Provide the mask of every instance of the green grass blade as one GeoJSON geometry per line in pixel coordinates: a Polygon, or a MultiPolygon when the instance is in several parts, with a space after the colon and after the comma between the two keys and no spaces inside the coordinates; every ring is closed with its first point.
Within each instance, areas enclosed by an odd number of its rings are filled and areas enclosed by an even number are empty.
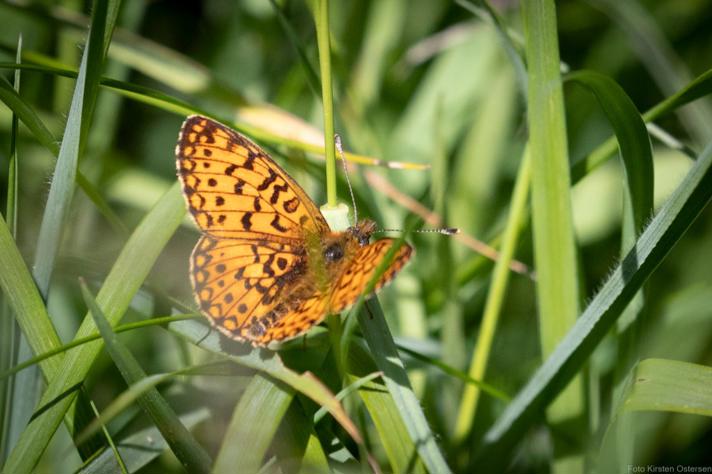
{"type": "MultiPolygon", "coordinates": [[[[168,447],[167,443],[157,428],[152,426],[126,437],[117,443],[118,453],[125,462],[129,472],[136,472],[163,453],[168,447]]],[[[98,474],[117,473],[121,472],[114,456],[110,449],[105,449],[102,453],[89,461],[79,470],[77,474],[98,474]]],[[[181,423],[190,430],[210,417],[210,411],[206,408],[200,408],[180,416],[181,423]]]]}
{"type": "MultiPolygon", "coordinates": [[[[101,423],[100,425],[105,438],[114,455],[114,457],[120,469],[122,474],[127,474],[128,471],[124,462],[121,456],[111,435],[105,425],[106,424],[101,423]]],[[[98,411],[93,401],[90,401],[90,405],[93,411],[95,417],[99,417],[98,411]]]]}
{"type": "Polygon", "coordinates": [[[541,412],[578,372],[589,356],[645,281],[665,257],[712,198],[712,143],[703,152],[683,180],[639,238],[634,247],[617,267],[566,336],[510,404],[488,432],[481,460],[487,466],[497,466],[506,461],[504,453],[510,453],[514,445],[540,416],[541,412]]]}
{"type": "MultiPolygon", "coordinates": [[[[176,456],[189,472],[208,473],[213,461],[182,423],[174,411],[155,387],[152,387],[138,397],[138,402],[142,409],[153,421],[176,456]]],[[[103,339],[108,352],[125,381],[129,385],[135,384],[146,378],[146,374],[138,362],[126,347],[121,343],[84,282],[82,280],[81,287],[84,300],[103,339]]]]}
{"type": "MultiPolygon", "coordinates": [[[[350,384],[345,387],[335,395],[337,400],[342,401],[349,395],[359,390],[363,386],[369,382],[382,375],[380,372],[374,372],[365,376],[356,378],[355,376],[350,384]]],[[[314,424],[316,424],[328,413],[324,407],[322,407],[316,411],[313,418],[314,424]]]]}
{"type": "Polygon", "coordinates": [[[511,401],[511,396],[491,385],[471,377],[468,374],[458,370],[442,362],[437,358],[426,355],[404,346],[401,344],[397,344],[398,351],[426,364],[437,368],[444,373],[460,380],[463,382],[477,387],[490,395],[503,401],[511,401]]]}
{"type": "MultiPolygon", "coordinates": [[[[632,101],[617,83],[604,75],[591,71],[579,71],[569,75],[567,79],[589,90],[596,98],[613,129],[618,143],[626,179],[622,232],[621,257],[625,256],[635,243],[637,237],[653,212],[654,180],[652,151],[649,136],[643,119],[632,101]]],[[[618,330],[620,337],[620,353],[618,357],[617,370],[619,379],[628,372],[638,358],[638,336],[639,324],[635,324],[639,313],[644,304],[642,290],[626,309],[625,315],[619,320],[618,330]]]]}
{"type": "Polygon", "coordinates": [[[62,231],[72,200],[78,163],[91,119],[104,61],[104,34],[107,28],[107,1],[96,1],[88,37],[82,57],[68,117],[47,201],[40,228],[33,270],[33,276],[43,297],[47,297],[54,264],[61,243],[62,231]]]}
{"type": "MultiPolygon", "coordinates": [[[[60,346],[61,342],[51,322],[43,301],[5,221],[0,216],[0,287],[7,302],[8,301],[18,323],[29,343],[34,353],[39,354],[46,352],[60,346]]],[[[57,359],[49,359],[39,363],[45,378],[50,379],[59,373],[61,361],[57,359]]]]}
{"type": "MultiPolygon", "coordinates": [[[[551,0],[525,0],[522,4],[529,78],[527,108],[530,150],[532,162],[532,220],[537,286],[536,290],[541,348],[544,357],[549,355],[574,323],[579,309],[578,272],[571,203],[567,135],[561,79],[555,3],[551,0]]],[[[559,399],[548,407],[548,419],[555,424],[579,417],[583,409],[583,395],[580,377],[575,377],[568,388],[561,393],[559,399]]],[[[582,458],[571,459],[570,464],[560,453],[555,438],[553,470],[564,469],[582,472],[582,458]]]]}
{"type": "Polygon", "coordinates": [[[79,445],[86,441],[105,425],[109,424],[112,420],[124,411],[132,407],[135,402],[144,394],[158,385],[182,375],[233,375],[232,364],[220,361],[193,366],[189,366],[172,372],[153,374],[145,377],[132,384],[106,407],[101,414],[95,414],[95,418],[75,438],[75,444],[79,445]]]}
{"type": "MultiPolygon", "coordinates": [[[[712,93],[712,70],[708,70],[696,78],[680,90],[662,101],[643,114],[643,118],[647,123],[652,122],[675,111],[685,105],[693,102],[712,93]]],[[[615,153],[617,146],[615,137],[611,137],[582,159],[575,162],[572,167],[572,178],[575,182],[602,164],[615,153]]]]}
{"type": "Polygon", "coordinates": [[[627,191],[632,206],[633,226],[634,233],[628,235],[624,247],[628,250],[634,241],[636,234],[640,232],[653,211],[653,161],[650,140],[643,120],[632,101],[621,87],[613,80],[601,74],[591,71],[578,71],[567,76],[566,80],[580,85],[592,91],[613,129],[618,143],[627,181],[627,191]]]}
{"type": "MultiPolygon", "coordinates": [[[[20,428],[29,417],[32,407],[25,408],[21,406],[25,400],[34,402],[32,395],[36,396],[37,392],[35,385],[38,371],[34,371],[26,376],[0,382],[0,464],[4,463],[6,457],[14,442],[19,436],[20,428]]],[[[20,341],[23,352],[27,352],[26,340],[22,339],[19,328],[15,322],[9,305],[4,296],[0,293],[0,370],[4,371],[16,364],[19,353],[16,341],[20,341]]],[[[17,115],[13,112],[11,121],[10,142],[7,177],[7,196],[5,217],[9,231],[13,239],[17,239],[18,183],[19,171],[17,149],[18,120],[17,115]]],[[[19,93],[21,75],[19,70],[15,70],[13,88],[14,92],[19,93]]],[[[22,42],[22,34],[18,39],[16,55],[16,63],[21,62],[22,42]]]]}
{"type": "MultiPolygon", "coordinates": [[[[4,102],[24,124],[38,141],[42,145],[54,156],[58,155],[60,148],[57,144],[57,140],[44,124],[36,113],[10,85],[4,77],[0,76],[0,101],[4,102]]],[[[93,184],[77,169],[76,182],[107,220],[115,229],[123,234],[128,233],[118,217],[110,207],[93,184]]],[[[19,66],[16,71],[23,70],[19,66]]]]}
{"type": "Polygon", "coordinates": [[[235,408],[226,433],[222,440],[221,448],[216,459],[213,473],[218,474],[229,474],[235,472],[236,465],[240,467],[240,471],[248,474],[258,472],[262,464],[266,452],[295,394],[295,390],[289,386],[258,374],[253,377],[235,408]]]}
{"type": "MultiPolygon", "coordinates": [[[[116,324],[125,311],[134,295],[145,279],[159,254],[185,215],[185,205],[181,197],[179,186],[176,182],[147,215],[135,230],[116,261],[105,281],[98,295],[97,300],[111,324],[116,324]]],[[[7,472],[31,472],[72,401],[73,395],[59,403],[28,425],[15,448],[11,453],[5,468],[7,472]]],[[[49,401],[84,379],[102,346],[101,342],[95,341],[84,345],[80,348],[67,354],[61,362],[57,377],[51,378],[47,389],[42,398],[42,403],[49,401]]],[[[96,330],[91,318],[86,317],[74,338],[82,338],[93,334],[96,330]]],[[[51,348],[35,352],[46,352],[51,348]]],[[[0,227],[0,241],[3,235],[0,227]]],[[[54,360],[49,358],[45,363],[54,360]]],[[[59,342],[53,346],[60,346],[59,342]]]]}
{"type": "Polygon", "coordinates": [[[712,367],[680,361],[661,359],[647,359],[640,362],[635,370],[635,376],[629,393],[622,407],[625,411],[663,411],[712,417],[712,393],[710,389],[712,385],[712,367]]]}
{"type": "Polygon", "coordinates": [[[326,168],[326,188],[327,200],[326,205],[330,208],[337,208],[336,167],[334,127],[334,115],[332,81],[330,36],[331,32],[329,25],[329,0],[312,0],[311,4],[316,28],[319,58],[322,99],[326,168]]]}
{"type": "Polygon", "coordinates": [[[446,473],[451,472],[436,442],[435,436],[431,431],[417,398],[412,390],[408,377],[380,307],[373,298],[366,302],[366,310],[358,312],[359,324],[378,368],[382,372],[385,383],[412,441],[415,445],[422,461],[430,472],[446,473]]]}
{"type": "MultiPolygon", "coordinates": [[[[514,255],[518,242],[519,234],[523,226],[526,203],[528,199],[531,176],[531,160],[529,152],[525,148],[512,197],[511,211],[504,231],[502,248],[493,272],[492,281],[487,297],[481,323],[468,374],[470,378],[481,381],[484,377],[497,325],[506,293],[510,272],[509,265],[514,255]]],[[[480,391],[480,386],[469,384],[464,389],[460,403],[454,434],[456,440],[463,441],[469,433],[474,422],[480,391]]]]}
{"type": "MultiPolygon", "coordinates": [[[[101,334],[94,334],[86,337],[76,339],[69,343],[60,346],[29,359],[0,373],[0,381],[27,368],[37,364],[44,360],[65,352],[73,348],[101,338],[101,334]]],[[[194,318],[198,315],[188,314],[186,315],[176,315],[172,316],[155,318],[143,321],[121,325],[114,328],[114,332],[118,333],[135,329],[158,325],[166,324],[170,322],[194,318]]]]}
{"type": "Polygon", "coordinates": [[[312,424],[304,412],[300,404],[293,403],[285,414],[279,436],[285,441],[276,447],[280,466],[286,472],[315,473],[321,474],[330,472],[327,456],[316,433],[312,424]]]}
{"type": "MultiPolygon", "coordinates": [[[[392,472],[409,472],[418,473],[425,472],[425,468],[410,434],[399,409],[394,399],[384,384],[373,381],[369,381],[359,388],[359,395],[365,406],[379,436],[378,441],[382,446],[390,463],[392,472]]],[[[368,373],[378,373],[371,355],[362,342],[354,342],[349,353],[349,367],[354,368],[354,374],[350,375],[351,381],[356,377],[366,378],[368,373]]]]}
{"type": "Polygon", "coordinates": [[[356,427],[349,418],[341,405],[327,387],[309,371],[299,374],[291,370],[284,365],[278,353],[271,351],[259,349],[255,349],[243,354],[234,354],[227,351],[222,347],[220,335],[216,332],[195,321],[186,320],[169,324],[169,329],[197,346],[230,359],[238,364],[264,373],[279,381],[283,382],[309,397],[320,405],[325,407],[336,420],[357,443],[363,443],[361,436],[356,427]]]}

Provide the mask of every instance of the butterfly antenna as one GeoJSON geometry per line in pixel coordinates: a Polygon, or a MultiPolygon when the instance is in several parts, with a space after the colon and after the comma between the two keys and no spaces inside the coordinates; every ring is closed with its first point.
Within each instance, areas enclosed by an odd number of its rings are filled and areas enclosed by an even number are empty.
{"type": "Polygon", "coordinates": [[[342,145],[341,138],[339,134],[335,134],[335,145],[339,153],[343,166],[345,178],[348,186],[352,202],[353,210],[353,224],[354,226],[358,223],[357,214],[357,210],[355,198],[351,184],[342,145]]]}
{"type": "MultiPolygon", "coordinates": [[[[419,229],[412,231],[415,233],[434,233],[446,235],[453,235],[461,233],[459,228],[436,228],[434,229],[419,229]]],[[[403,229],[379,229],[374,232],[380,233],[383,232],[403,232],[403,229]]]]}

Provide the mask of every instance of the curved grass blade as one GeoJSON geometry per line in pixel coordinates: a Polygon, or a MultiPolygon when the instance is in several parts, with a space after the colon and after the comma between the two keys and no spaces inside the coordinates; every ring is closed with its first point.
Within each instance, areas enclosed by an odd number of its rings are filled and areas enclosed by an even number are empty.
{"type": "Polygon", "coordinates": [[[231,375],[235,373],[222,361],[196,365],[171,372],[155,374],[147,376],[130,385],[127,390],[122,393],[117,397],[105,408],[101,414],[95,414],[96,418],[85,427],[75,438],[75,444],[80,445],[94,435],[97,431],[110,422],[117,416],[125,410],[133,405],[136,400],[150,390],[162,383],[182,375],[198,375],[202,374],[207,375],[231,375]]]}
{"type": "Polygon", "coordinates": [[[616,82],[604,75],[593,71],[578,71],[567,75],[566,80],[579,84],[593,93],[612,127],[618,144],[625,171],[633,221],[631,231],[627,234],[624,246],[626,250],[630,247],[653,211],[653,163],[651,145],[645,123],[631,99],[616,82]]]}
{"type": "MultiPolygon", "coordinates": [[[[154,386],[138,397],[138,403],[146,414],[151,418],[178,459],[189,472],[208,473],[212,464],[212,459],[181,422],[174,411],[154,386]]],[[[120,342],[100,308],[84,282],[80,281],[83,298],[104,341],[107,351],[127,384],[133,385],[148,377],[137,361],[127,348],[120,342]]]]}
{"type": "Polygon", "coordinates": [[[235,408],[219,451],[213,471],[216,474],[232,474],[239,465],[240,472],[248,474],[255,473],[259,471],[266,453],[291,402],[296,392],[293,387],[256,373],[250,382],[235,408]]]}
{"type": "MultiPolygon", "coordinates": [[[[349,384],[335,395],[336,399],[340,401],[344,400],[349,395],[357,391],[367,383],[382,375],[382,372],[373,372],[365,376],[356,378],[349,384]]],[[[313,423],[316,424],[328,413],[324,407],[320,407],[315,413],[313,417],[313,423]]]]}
{"type": "MultiPolygon", "coordinates": [[[[254,138],[265,142],[279,144],[318,155],[324,155],[324,147],[295,139],[284,137],[260,127],[251,125],[217,116],[205,110],[160,91],[126,82],[103,78],[101,85],[128,98],[141,103],[154,106],[163,110],[183,116],[197,114],[212,118],[226,124],[254,138]]],[[[361,155],[346,151],[343,153],[349,162],[374,166],[383,166],[391,168],[417,170],[428,169],[427,165],[408,162],[394,162],[384,161],[374,157],[361,155]]],[[[0,62],[0,69],[13,69],[18,68],[60,75],[67,77],[76,77],[77,73],[73,70],[54,66],[43,66],[24,64],[18,65],[14,63],[0,62]]],[[[270,113],[270,108],[265,111],[270,113]]]]}
{"type": "MultiPolygon", "coordinates": [[[[643,114],[643,118],[646,123],[654,121],[678,109],[683,106],[712,93],[712,70],[708,70],[696,78],[676,93],[670,96],[643,114]]],[[[614,154],[617,148],[616,137],[611,137],[600,145],[592,152],[581,159],[573,163],[571,171],[573,182],[576,182],[591,171],[595,169],[602,164],[614,154]]]]}
{"type": "Polygon", "coordinates": [[[195,321],[186,320],[172,323],[168,326],[170,330],[197,346],[214,353],[219,354],[243,366],[262,372],[279,381],[283,382],[309,397],[320,405],[325,407],[336,420],[357,443],[362,444],[363,440],[358,430],[329,389],[309,371],[299,374],[286,367],[283,363],[278,353],[263,349],[253,349],[246,353],[236,354],[226,351],[221,344],[221,337],[218,333],[195,321]]]}
{"type": "MultiPolygon", "coordinates": [[[[619,148],[626,179],[621,246],[621,259],[632,248],[637,237],[653,212],[654,180],[652,149],[649,136],[644,122],[633,102],[616,82],[604,75],[591,71],[578,71],[569,75],[567,79],[587,89],[593,93],[614,131],[619,148]]],[[[632,301],[619,321],[618,329],[621,347],[616,370],[618,379],[628,372],[638,358],[638,330],[637,317],[644,304],[644,297],[642,289],[632,301]]]]}
{"type": "MultiPolygon", "coordinates": [[[[151,426],[126,437],[117,443],[117,448],[121,457],[125,462],[129,472],[136,472],[163,453],[168,447],[167,443],[155,426],[151,426]]],[[[78,470],[78,474],[111,474],[121,472],[114,456],[110,449],[106,449],[97,456],[86,462],[84,466],[78,470]]],[[[180,416],[180,421],[186,428],[191,429],[209,418],[210,414],[209,410],[203,407],[180,416]]]]}
{"type": "Polygon", "coordinates": [[[641,361],[635,370],[635,375],[630,390],[621,408],[626,411],[663,411],[712,417],[712,393],[710,389],[712,385],[712,367],[680,361],[664,359],[647,359],[641,361]]]}
{"type": "Polygon", "coordinates": [[[702,153],[683,180],[639,238],[634,247],[617,267],[566,336],[510,404],[488,432],[480,456],[480,462],[489,469],[503,464],[515,444],[539,417],[542,411],[578,371],[636,293],[712,198],[712,142],[702,153]]]}
{"type": "MultiPolygon", "coordinates": [[[[25,361],[0,373],[0,381],[29,367],[39,363],[44,360],[65,352],[73,348],[101,338],[101,334],[94,334],[86,337],[76,339],[69,343],[60,346],[25,361]]],[[[135,329],[157,325],[162,325],[170,322],[201,317],[196,314],[187,314],[185,315],[177,315],[165,317],[160,317],[138,322],[121,325],[114,328],[114,332],[118,333],[135,329]]]]}

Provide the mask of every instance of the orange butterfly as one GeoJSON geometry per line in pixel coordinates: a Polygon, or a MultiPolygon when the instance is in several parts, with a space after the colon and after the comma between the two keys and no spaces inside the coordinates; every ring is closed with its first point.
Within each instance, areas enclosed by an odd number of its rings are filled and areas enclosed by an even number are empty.
{"type": "MultiPolygon", "coordinates": [[[[340,312],[356,302],[394,241],[386,238],[369,244],[370,235],[375,231],[375,224],[365,219],[343,232],[332,232],[318,208],[299,185],[258,146],[237,132],[208,118],[195,115],[187,118],[181,129],[176,149],[177,171],[190,212],[203,234],[194,249],[191,258],[191,280],[197,303],[212,325],[231,338],[260,346],[298,336],[323,320],[326,315],[340,312]]],[[[398,250],[390,266],[377,282],[376,290],[388,283],[410,258],[413,249],[405,243],[398,250]]]]}

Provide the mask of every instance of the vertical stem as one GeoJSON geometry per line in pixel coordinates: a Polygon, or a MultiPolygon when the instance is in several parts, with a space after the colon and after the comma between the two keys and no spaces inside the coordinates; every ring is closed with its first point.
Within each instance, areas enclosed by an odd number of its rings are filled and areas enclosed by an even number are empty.
{"type": "Polygon", "coordinates": [[[337,207],[337,198],[334,133],[333,98],[331,76],[330,47],[329,13],[328,0],[315,0],[314,5],[314,12],[316,28],[320,68],[324,123],[325,156],[326,160],[327,207],[337,207]]]}
{"type": "MultiPolygon", "coordinates": [[[[538,278],[537,289],[541,345],[544,357],[551,353],[575,321],[579,307],[577,261],[573,231],[566,129],[562,85],[559,66],[560,60],[558,45],[555,3],[551,0],[526,0],[522,2],[529,78],[528,113],[532,167],[532,201],[535,260],[538,278]]],[[[571,383],[549,407],[547,414],[550,422],[555,424],[576,419],[581,414],[583,402],[580,376],[573,379],[571,383]]],[[[553,472],[582,472],[582,459],[556,459],[553,472]]],[[[559,457],[557,447],[555,441],[555,457],[559,457]]]]}
{"type": "MultiPolygon", "coordinates": [[[[326,175],[326,183],[327,201],[322,210],[332,210],[338,212],[336,180],[335,145],[333,107],[333,97],[331,77],[329,11],[329,0],[312,0],[316,29],[320,69],[323,110],[326,175]]],[[[342,333],[341,321],[338,315],[331,315],[327,320],[334,358],[338,373],[343,378],[345,374],[340,350],[342,333]]],[[[328,215],[327,220],[333,230],[334,224],[328,215]]]]}
{"type": "MultiPolygon", "coordinates": [[[[480,329],[471,361],[468,375],[477,380],[483,380],[502,305],[505,297],[510,271],[509,267],[518,243],[519,234],[526,219],[526,213],[531,175],[531,162],[529,149],[525,148],[512,197],[510,211],[503,237],[503,242],[500,254],[493,271],[492,281],[487,296],[480,329]]],[[[480,389],[472,384],[467,384],[464,389],[459,409],[455,430],[455,439],[461,443],[469,433],[474,422],[480,389]]]]}

